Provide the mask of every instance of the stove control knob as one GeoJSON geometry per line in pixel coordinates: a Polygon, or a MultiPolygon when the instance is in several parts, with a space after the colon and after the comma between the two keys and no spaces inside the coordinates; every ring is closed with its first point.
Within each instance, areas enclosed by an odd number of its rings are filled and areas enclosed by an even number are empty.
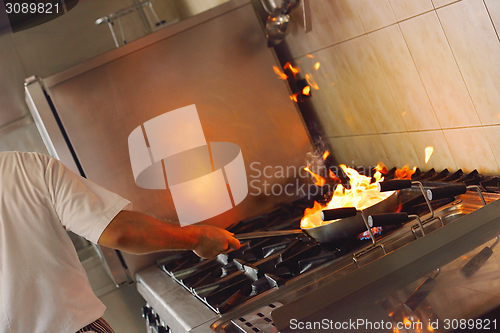
{"type": "Polygon", "coordinates": [[[156,316],[152,313],[150,313],[152,312],[148,313],[146,317],[147,323],[150,326],[157,326],[157,320],[156,316]]]}
{"type": "Polygon", "coordinates": [[[152,308],[148,306],[144,306],[143,308],[142,306],[142,317],[146,319],[147,315],[151,313],[152,309],[152,308]]]}

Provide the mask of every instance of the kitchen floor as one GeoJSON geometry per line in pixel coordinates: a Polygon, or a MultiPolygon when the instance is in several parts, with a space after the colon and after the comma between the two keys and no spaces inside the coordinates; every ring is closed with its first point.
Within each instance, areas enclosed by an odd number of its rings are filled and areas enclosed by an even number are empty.
{"type": "Polygon", "coordinates": [[[89,278],[90,283],[94,292],[107,307],[106,311],[103,317],[112,326],[116,333],[137,333],[146,332],[146,325],[141,312],[141,308],[147,303],[137,291],[135,284],[133,284],[117,288],[107,273],[98,255],[90,243],[83,239],[75,235],[70,235],[77,249],[79,256],[89,278]]]}

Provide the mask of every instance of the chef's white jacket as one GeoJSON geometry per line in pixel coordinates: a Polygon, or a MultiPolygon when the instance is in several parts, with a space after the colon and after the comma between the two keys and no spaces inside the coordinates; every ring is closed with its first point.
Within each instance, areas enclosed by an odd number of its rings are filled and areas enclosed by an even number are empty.
{"type": "Polygon", "coordinates": [[[72,243],[65,228],[95,243],[111,220],[131,202],[73,173],[57,160],[41,154],[32,153],[0,152],[0,333],[68,333],[75,332],[103,315],[105,307],[94,294],[72,243]]]}

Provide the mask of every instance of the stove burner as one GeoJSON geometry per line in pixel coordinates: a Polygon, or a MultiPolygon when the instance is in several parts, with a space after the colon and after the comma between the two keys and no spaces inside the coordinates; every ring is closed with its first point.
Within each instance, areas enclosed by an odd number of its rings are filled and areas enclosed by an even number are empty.
{"type": "MultiPolygon", "coordinates": [[[[296,235],[253,240],[242,242],[240,250],[231,250],[212,260],[202,260],[193,253],[188,251],[175,253],[163,259],[158,265],[165,272],[215,312],[220,314],[225,313],[259,295],[274,289],[279,289],[296,278],[326,264],[332,264],[344,258],[346,254],[356,252],[355,257],[364,248],[370,248],[370,237],[366,236],[347,240],[336,244],[320,243],[305,235],[296,235]]],[[[298,229],[305,208],[313,206],[311,201],[300,199],[292,203],[284,204],[266,214],[239,222],[228,229],[235,234],[257,231],[298,229]]],[[[412,176],[412,181],[420,181],[425,188],[439,187],[448,184],[478,185],[484,191],[500,193],[500,178],[481,175],[476,171],[466,174],[461,170],[451,173],[446,169],[438,173],[433,169],[423,173],[418,168],[412,176]]],[[[402,228],[404,224],[391,226],[385,226],[374,233],[376,239],[389,239],[388,244],[378,245],[384,251],[392,251],[422,235],[420,226],[409,226],[410,232],[392,241],[391,235],[402,228]]],[[[413,215],[422,216],[430,211],[421,191],[400,191],[398,211],[413,215]]],[[[455,198],[451,197],[430,202],[433,209],[447,205],[453,202],[455,198]]],[[[444,222],[440,220],[440,224],[431,221],[424,226],[425,230],[442,226],[444,222]]],[[[379,257],[384,254],[380,251],[372,252],[371,250],[366,252],[366,257],[379,257]]],[[[384,176],[386,180],[394,179],[395,167],[384,176]]],[[[238,323],[239,328],[244,326],[252,331],[255,326],[248,326],[249,320],[238,323]]],[[[317,197],[314,201],[325,201],[324,197],[317,197]]],[[[343,186],[348,187],[346,179],[343,186]]],[[[364,252],[358,258],[365,256],[364,252]]]]}

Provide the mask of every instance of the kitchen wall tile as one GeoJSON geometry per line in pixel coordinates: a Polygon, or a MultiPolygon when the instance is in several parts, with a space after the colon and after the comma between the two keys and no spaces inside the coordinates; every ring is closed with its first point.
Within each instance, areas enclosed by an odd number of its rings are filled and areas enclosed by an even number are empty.
{"type": "MultiPolygon", "coordinates": [[[[320,89],[313,92],[312,100],[318,95],[325,95],[330,105],[330,109],[316,111],[321,118],[325,112],[332,113],[341,126],[336,126],[337,132],[326,131],[328,136],[340,136],[377,133],[373,123],[371,115],[363,99],[355,77],[350,68],[347,60],[338,45],[317,52],[316,54],[319,59],[324,59],[323,64],[320,68],[324,75],[318,77],[321,85],[320,89]]],[[[305,57],[300,59],[303,64],[302,67],[311,68],[316,59],[305,57]]]]}
{"type": "Polygon", "coordinates": [[[393,134],[386,134],[380,135],[380,138],[385,151],[387,154],[389,162],[385,165],[389,168],[395,167],[400,168],[404,167],[406,165],[411,168],[414,166],[418,166],[419,160],[417,153],[415,151],[411,142],[411,139],[408,133],[397,133],[393,134]]]}
{"type": "Polygon", "coordinates": [[[309,101],[313,108],[320,123],[321,128],[326,136],[338,136],[350,134],[347,125],[344,121],[344,117],[337,118],[333,110],[337,110],[341,109],[340,100],[335,96],[335,92],[331,91],[330,86],[334,83],[332,79],[333,75],[324,69],[329,66],[322,65],[318,70],[311,69],[317,61],[318,62],[325,64],[327,61],[316,53],[298,59],[294,62],[296,66],[300,71],[300,78],[303,78],[310,74],[318,89],[312,89],[312,96],[309,101]]]}
{"type": "Polygon", "coordinates": [[[407,130],[411,131],[416,130],[435,129],[439,128],[439,124],[409,51],[398,25],[393,25],[369,34],[368,35],[376,57],[384,73],[393,96],[395,100],[407,130]]]}
{"type": "Polygon", "coordinates": [[[344,164],[350,167],[365,167],[376,166],[380,161],[389,166],[389,160],[379,135],[368,135],[364,136],[341,137],[337,138],[328,138],[329,143],[332,150],[332,155],[338,164],[344,164]]]}
{"type": "Polygon", "coordinates": [[[398,21],[404,20],[409,18],[423,13],[434,9],[433,5],[431,0],[403,0],[405,1],[397,0],[389,0],[394,13],[398,21]]]}
{"type": "Polygon", "coordinates": [[[293,58],[297,58],[304,55],[340,42],[360,35],[364,33],[363,25],[360,20],[355,7],[354,0],[331,0],[327,1],[309,1],[312,27],[312,31],[305,33],[303,28],[300,22],[303,20],[301,10],[296,10],[291,14],[293,22],[291,30],[289,34],[285,39],[287,45],[293,58]]]}
{"type": "Polygon", "coordinates": [[[500,32],[500,2],[497,0],[484,0],[487,10],[492,21],[495,29],[498,35],[500,32]]]}
{"type": "Polygon", "coordinates": [[[332,136],[349,135],[347,125],[344,120],[344,117],[337,117],[333,110],[337,110],[341,108],[339,105],[338,100],[335,99],[335,95],[327,95],[326,92],[314,92],[312,97],[311,102],[315,110],[320,110],[316,112],[318,119],[320,123],[325,136],[332,136]]]}
{"type": "Polygon", "coordinates": [[[434,11],[400,23],[400,27],[425,88],[430,99],[441,127],[445,128],[477,126],[480,122],[471,99],[440,24],[434,11]]]}
{"type": "Polygon", "coordinates": [[[321,3],[317,1],[309,1],[309,4],[311,21],[315,23],[312,30],[306,33],[303,27],[303,13],[301,9],[296,9],[290,14],[291,18],[291,22],[290,30],[284,41],[290,53],[292,59],[296,59],[326,46],[334,44],[334,40],[333,35],[330,31],[331,27],[329,26],[328,19],[323,13],[321,9],[321,3]]]}
{"type": "Polygon", "coordinates": [[[390,159],[389,159],[381,139],[379,135],[367,135],[363,136],[354,137],[352,142],[356,144],[359,156],[359,161],[356,161],[356,164],[351,164],[355,166],[375,167],[380,161],[386,165],[390,165],[390,159]]]}
{"type": "Polygon", "coordinates": [[[455,2],[462,1],[460,0],[432,0],[432,2],[435,8],[438,8],[455,2]]]}
{"type": "Polygon", "coordinates": [[[388,0],[354,0],[358,13],[366,33],[367,32],[370,32],[381,28],[397,22],[393,12],[388,0]]]}
{"type": "Polygon", "coordinates": [[[463,170],[465,172],[470,172],[474,169],[481,173],[488,174],[500,174],[500,169],[493,153],[484,129],[480,127],[468,128],[443,130],[443,132],[454,159],[458,168],[463,170]]]}
{"type": "Polygon", "coordinates": [[[437,172],[447,169],[451,172],[458,170],[447,142],[441,130],[433,131],[411,132],[409,134],[414,149],[418,158],[418,164],[416,164],[420,169],[422,171],[427,171],[434,167],[437,172]],[[433,151],[427,163],[426,162],[426,153],[425,151],[427,147],[432,147],[433,151]]]}
{"type": "Polygon", "coordinates": [[[500,126],[485,126],[483,128],[490,145],[494,156],[499,166],[500,166],[500,126]]]}
{"type": "Polygon", "coordinates": [[[331,133],[331,136],[369,134],[377,133],[370,113],[360,91],[356,78],[353,74],[346,58],[340,49],[340,46],[333,46],[317,53],[320,58],[327,59],[322,69],[329,75],[328,77],[333,84],[328,85],[326,90],[320,90],[316,93],[324,93],[328,94],[328,98],[334,102],[336,106],[332,111],[335,115],[336,119],[341,119],[346,126],[340,134],[331,133]]]}
{"type": "Polygon", "coordinates": [[[356,137],[337,137],[333,138],[331,137],[327,139],[331,149],[331,154],[337,164],[345,164],[350,166],[361,160],[361,156],[358,152],[358,145],[354,144],[353,141],[356,137]]]}
{"type": "Polygon", "coordinates": [[[437,10],[438,16],[470,93],[480,119],[483,125],[500,124],[500,118],[500,77],[500,44],[484,4],[482,0],[463,0],[437,10]]]}
{"type": "Polygon", "coordinates": [[[371,117],[378,133],[401,132],[406,130],[397,106],[395,102],[381,68],[372,49],[370,42],[366,36],[362,36],[337,45],[339,49],[344,55],[361,92],[361,95],[365,102],[367,115],[371,117]]]}

